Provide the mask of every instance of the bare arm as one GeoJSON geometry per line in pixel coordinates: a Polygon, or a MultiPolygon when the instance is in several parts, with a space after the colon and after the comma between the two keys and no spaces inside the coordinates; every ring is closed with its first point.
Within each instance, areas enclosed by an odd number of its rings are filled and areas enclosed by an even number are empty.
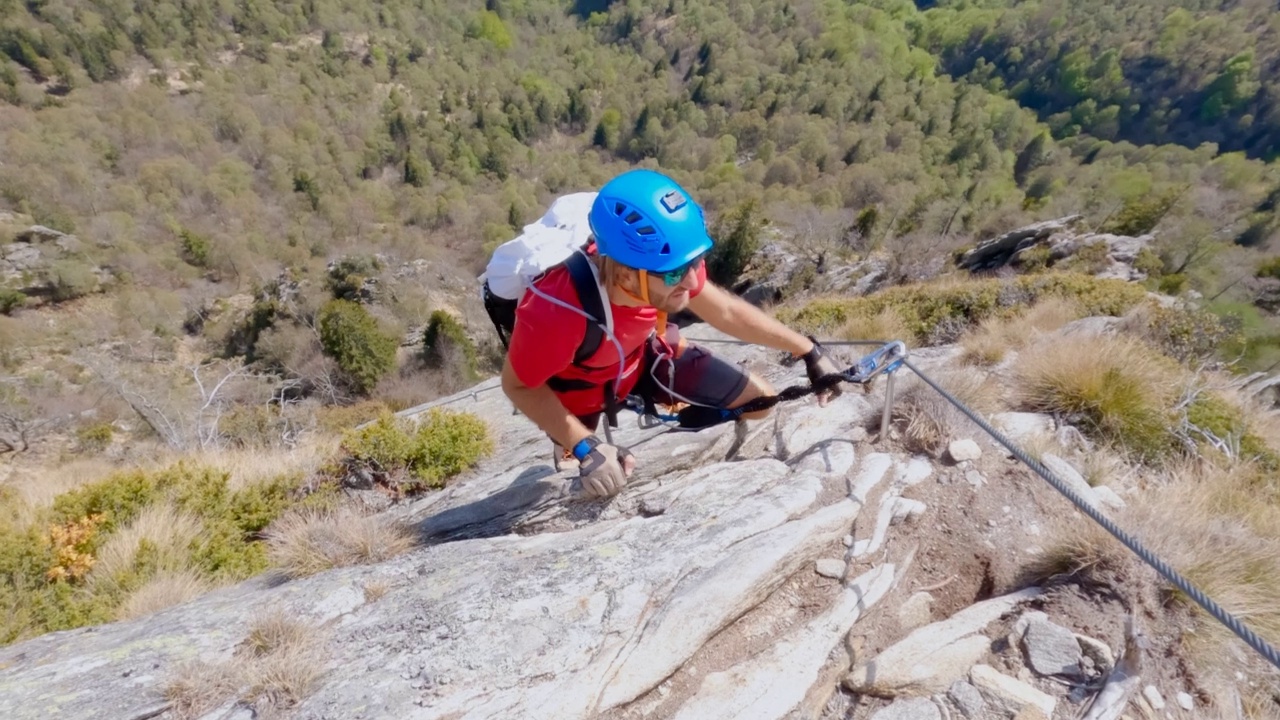
{"type": "Polygon", "coordinates": [[[805,336],[787,327],[744,300],[708,281],[698,295],[690,299],[688,307],[704,321],[719,330],[746,342],[789,352],[800,357],[813,349],[813,343],[805,336]]]}
{"type": "Polygon", "coordinates": [[[518,379],[508,359],[504,364],[502,372],[502,386],[505,393],[512,401],[515,407],[564,448],[573,448],[577,443],[592,433],[571,413],[562,404],[551,389],[544,384],[536,387],[528,387],[518,379]]]}

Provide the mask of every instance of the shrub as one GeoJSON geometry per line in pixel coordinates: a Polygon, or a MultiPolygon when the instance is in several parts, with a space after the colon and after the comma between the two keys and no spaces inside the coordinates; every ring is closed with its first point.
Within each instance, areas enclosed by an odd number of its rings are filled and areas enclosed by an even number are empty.
{"type": "Polygon", "coordinates": [[[382,269],[382,263],[374,256],[346,256],[329,266],[326,285],[335,299],[356,301],[366,296],[365,285],[370,278],[376,278],[382,269]]]}
{"type": "Polygon", "coordinates": [[[1127,201],[1122,208],[1104,228],[1104,232],[1129,236],[1138,236],[1151,231],[1172,207],[1181,193],[1177,188],[1155,196],[1148,196],[1127,201]]]}
{"type": "Polygon", "coordinates": [[[1081,246],[1066,262],[1062,263],[1062,269],[1084,273],[1090,275],[1094,275],[1107,269],[1111,264],[1111,259],[1109,253],[1109,247],[1106,242],[1100,241],[1081,246]]]}
{"type": "Polygon", "coordinates": [[[342,446],[349,457],[349,462],[373,471],[387,478],[398,471],[405,471],[413,478],[400,489],[409,492],[425,488],[437,489],[443,487],[447,479],[470,467],[492,451],[493,444],[484,421],[472,414],[432,409],[416,428],[408,421],[386,413],[369,426],[347,433],[342,446]]]}
{"type": "Polygon", "coordinates": [[[1257,462],[1258,466],[1271,473],[1280,472],[1280,456],[1266,444],[1264,440],[1252,431],[1243,412],[1222,398],[1210,393],[1202,391],[1184,408],[1184,428],[1189,439],[1196,441],[1201,448],[1209,447],[1230,453],[1231,459],[1257,462]]]}
{"type": "Polygon", "coordinates": [[[100,452],[110,445],[114,435],[114,426],[109,422],[100,422],[81,427],[76,433],[76,437],[81,450],[92,452],[100,452]]]}
{"type": "Polygon", "coordinates": [[[390,411],[386,403],[380,400],[365,400],[350,405],[340,406],[328,406],[318,409],[316,413],[316,421],[319,429],[327,433],[340,432],[354,428],[363,423],[376,419],[381,415],[390,411]]]}
{"type": "Polygon", "coordinates": [[[1213,359],[1223,347],[1239,347],[1244,340],[1239,323],[1224,319],[1211,312],[1186,305],[1168,307],[1154,303],[1142,306],[1128,317],[1125,324],[1128,329],[1150,342],[1165,354],[1183,363],[1203,363],[1213,359]]]}
{"type": "Polygon", "coordinates": [[[200,268],[208,268],[210,264],[211,246],[208,239],[188,229],[184,228],[179,231],[179,237],[182,259],[191,265],[200,268]]]}
{"type": "Polygon", "coordinates": [[[291,424],[278,407],[266,405],[239,405],[218,418],[217,431],[230,445],[239,448],[264,448],[278,446],[291,424]]]}
{"type": "Polygon", "coordinates": [[[363,394],[376,385],[378,381],[394,368],[396,360],[397,339],[381,330],[376,320],[360,305],[344,300],[332,300],[324,305],[317,316],[320,338],[325,354],[334,359],[350,381],[355,391],[363,394]]]}
{"type": "Polygon", "coordinates": [[[473,381],[479,377],[477,366],[478,361],[476,347],[467,335],[462,325],[449,312],[438,310],[432,313],[424,333],[424,360],[433,367],[446,367],[453,364],[467,380],[473,381]]]}
{"type": "MultiPolygon", "coordinates": [[[[1263,261],[1259,264],[1255,273],[1256,277],[1265,278],[1280,279],[1280,256],[1276,256],[1263,261]]],[[[0,309],[2,309],[2,300],[0,300],[0,309]]]]}
{"type": "Polygon", "coordinates": [[[26,295],[18,290],[9,288],[0,288],[0,314],[7,315],[11,314],[15,310],[21,308],[26,301],[26,295]]]}
{"type": "Polygon", "coordinates": [[[749,200],[718,220],[711,230],[714,246],[706,261],[708,277],[718,284],[728,286],[736,284],[743,271],[759,250],[761,222],[758,218],[758,208],[754,201],[749,200]]]}
{"type": "Polygon", "coordinates": [[[1158,291],[1164,294],[1176,297],[1185,292],[1189,287],[1189,279],[1187,275],[1182,273],[1175,273],[1161,276],[1157,285],[1158,291]]]}
{"type": "Polygon", "coordinates": [[[82,262],[69,259],[54,261],[50,271],[50,278],[52,286],[52,299],[56,302],[62,302],[72,300],[83,296],[95,291],[98,287],[98,281],[91,268],[82,262]]]}
{"type": "Polygon", "coordinates": [[[1052,257],[1052,252],[1048,246],[1043,244],[1038,244],[1021,252],[1016,255],[1014,265],[1026,272],[1039,272],[1048,268],[1052,257]]]}
{"type": "Polygon", "coordinates": [[[1148,247],[1144,247],[1139,250],[1133,264],[1135,269],[1145,274],[1150,278],[1158,278],[1162,276],[1164,272],[1164,263],[1158,253],[1148,247]]]}

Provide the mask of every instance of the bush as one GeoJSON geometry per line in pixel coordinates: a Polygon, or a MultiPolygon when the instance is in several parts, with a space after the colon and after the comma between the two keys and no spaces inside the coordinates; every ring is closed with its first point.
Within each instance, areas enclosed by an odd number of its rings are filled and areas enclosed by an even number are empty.
{"type": "Polygon", "coordinates": [[[1062,264],[1062,269],[1084,273],[1090,275],[1094,275],[1105,270],[1111,266],[1108,243],[1100,241],[1085,245],[1079,248],[1067,261],[1062,264]]]}
{"type": "Polygon", "coordinates": [[[367,400],[344,406],[329,406],[318,409],[316,413],[316,421],[319,429],[327,433],[341,432],[354,428],[363,423],[371,421],[390,410],[386,403],[380,400],[367,400]]]}
{"type": "Polygon", "coordinates": [[[0,288],[0,314],[9,315],[15,310],[22,307],[26,300],[25,294],[17,290],[8,288],[0,288]]]}
{"type": "Polygon", "coordinates": [[[1189,287],[1189,279],[1186,274],[1180,273],[1174,273],[1161,276],[1157,285],[1157,290],[1163,294],[1176,297],[1180,295],[1186,291],[1189,287]]]}
{"type": "Polygon", "coordinates": [[[209,241],[202,236],[184,227],[179,233],[182,260],[195,267],[207,269],[210,265],[210,259],[211,247],[209,241]]]}
{"type": "Polygon", "coordinates": [[[94,452],[99,452],[109,446],[114,436],[114,426],[109,422],[99,422],[80,428],[76,433],[77,440],[80,448],[85,451],[94,452]]]}
{"type": "Polygon", "coordinates": [[[1263,261],[1258,266],[1254,276],[1261,278],[1270,278],[1280,280],[1280,255],[1263,261]]]}
{"type": "Polygon", "coordinates": [[[64,302],[84,296],[98,289],[98,281],[91,268],[79,261],[64,259],[55,262],[51,269],[50,279],[52,287],[52,299],[56,302],[64,302]]]}
{"type": "Polygon", "coordinates": [[[320,338],[325,354],[334,359],[357,393],[366,393],[395,367],[398,339],[380,330],[376,320],[360,305],[344,300],[331,300],[323,306],[317,316],[320,338]]]}
{"type": "Polygon", "coordinates": [[[1104,227],[1104,232],[1129,236],[1138,236],[1151,231],[1172,207],[1181,193],[1181,190],[1174,189],[1157,196],[1150,196],[1129,200],[1110,222],[1104,227]]]}
{"type": "Polygon", "coordinates": [[[451,364],[450,360],[461,367],[457,368],[466,379],[473,381],[478,378],[477,357],[476,347],[467,335],[462,325],[448,312],[437,310],[432,313],[424,333],[424,359],[431,367],[445,367],[451,364]]]}
{"type": "Polygon", "coordinates": [[[1193,440],[1198,440],[1200,448],[1211,447],[1223,450],[1215,441],[1219,441],[1231,448],[1237,459],[1255,461],[1265,472],[1274,473],[1280,470],[1280,455],[1270,448],[1263,439],[1251,431],[1244,413],[1238,408],[1218,396],[1202,391],[1185,409],[1185,423],[1193,428],[1190,434],[1193,440]]]}
{"type": "Polygon", "coordinates": [[[369,299],[366,287],[367,281],[378,276],[383,267],[376,257],[366,256],[347,256],[329,266],[326,286],[335,299],[355,301],[362,299],[369,299]]]}
{"type": "Polygon", "coordinates": [[[1240,346],[1244,341],[1239,322],[1222,318],[1211,312],[1190,306],[1167,307],[1162,305],[1153,304],[1144,308],[1128,323],[1137,333],[1157,347],[1165,354],[1183,363],[1203,363],[1215,358],[1223,348],[1240,346]]]}
{"type": "Polygon", "coordinates": [[[398,487],[403,492],[442,488],[447,480],[470,467],[494,450],[485,421],[470,413],[432,409],[416,428],[408,421],[387,413],[370,425],[346,434],[342,446],[349,458],[347,463],[369,470],[386,482],[393,482],[392,475],[402,471],[408,473],[412,479],[398,487]]]}
{"type": "Polygon", "coordinates": [[[738,282],[739,277],[758,251],[760,244],[759,236],[762,223],[758,218],[758,209],[754,201],[749,200],[715,222],[710,234],[714,239],[714,246],[706,261],[708,278],[718,284],[731,287],[738,282]]]}
{"type": "Polygon", "coordinates": [[[1162,276],[1164,272],[1164,263],[1158,253],[1148,247],[1143,247],[1138,253],[1134,261],[1133,266],[1135,269],[1145,274],[1150,278],[1158,278],[1162,276]]]}

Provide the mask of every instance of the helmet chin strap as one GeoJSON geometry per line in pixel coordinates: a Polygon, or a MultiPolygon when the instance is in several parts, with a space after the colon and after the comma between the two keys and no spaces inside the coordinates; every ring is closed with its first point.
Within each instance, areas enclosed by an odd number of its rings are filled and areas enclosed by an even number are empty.
{"type": "Polygon", "coordinates": [[[615,281],[615,287],[626,296],[647,306],[653,306],[649,294],[647,280],[648,278],[647,271],[640,269],[637,270],[639,281],[640,296],[628,290],[622,283],[615,281]]]}
{"type": "MultiPolygon", "coordinates": [[[[619,283],[615,283],[616,287],[626,296],[647,306],[655,307],[650,298],[650,294],[648,288],[648,271],[639,268],[637,271],[640,285],[640,297],[631,292],[619,283]]],[[[668,315],[664,310],[659,310],[655,323],[655,331],[660,337],[664,336],[668,315]]]]}

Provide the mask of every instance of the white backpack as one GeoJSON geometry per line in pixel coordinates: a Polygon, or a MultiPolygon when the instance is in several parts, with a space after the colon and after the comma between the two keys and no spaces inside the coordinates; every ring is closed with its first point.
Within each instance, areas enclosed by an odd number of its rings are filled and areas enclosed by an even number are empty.
{"type": "Polygon", "coordinates": [[[597,192],[583,192],[563,196],[557,199],[539,221],[524,226],[522,234],[498,247],[491,257],[485,271],[479,278],[481,285],[487,284],[492,294],[500,298],[519,300],[532,281],[550,269],[566,261],[572,254],[586,245],[591,233],[587,217],[597,192]]]}
{"type": "Polygon", "coordinates": [[[608,300],[594,266],[583,251],[591,236],[588,215],[597,192],[581,192],[559,197],[538,221],[525,226],[519,236],[499,246],[492,255],[484,273],[479,276],[484,304],[504,346],[508,346],[514,326],[516,308],[525,291],[531,289],[549,301],[583,315],[588,319],[588,333],[575,356],[575,362],[581,362],[592,355],[604,336],[611,335],[613,324],[608,300]],[[580,309],[541,293],[532,285],[543,274],[561,264],[567,267],[582,305],[580,309]]]}

